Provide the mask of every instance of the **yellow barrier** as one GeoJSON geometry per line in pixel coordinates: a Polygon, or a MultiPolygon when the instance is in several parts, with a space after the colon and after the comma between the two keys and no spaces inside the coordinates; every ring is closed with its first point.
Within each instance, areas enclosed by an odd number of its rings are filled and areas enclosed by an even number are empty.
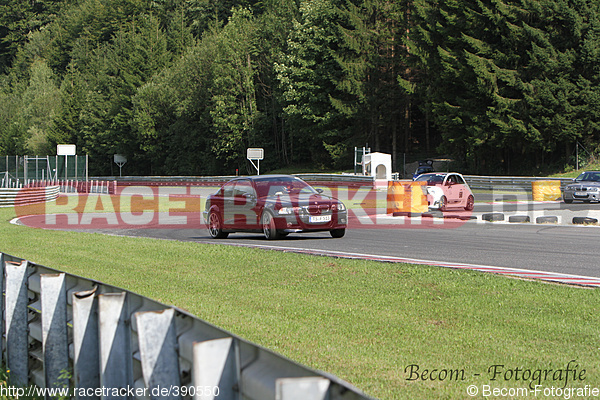
{"type": "Polygon", "coordinates": [[[392,214],[392,213],[401,211],[404,207],[404,193],[405,195],[404,187],[401,182],[392,181],[388,181],[387,200],[387,208],[386,210],[387,214],[392,214]]]}
{"type": "Polygon", "coordinates": [[[423,186],[425,186],[427,182],[411,182],[409,185],[411,192],[410,210],[409,211],[413,213],[425,213],[429,210],[427,199],[423,191],[423,186]]]}
{"type": "Polygon", "coordinates": [[[532,185],[533,201],[553,201],[561,198],[561,192],[560,181],[556,180],[542,180],[538,181],[532,181],[532,185]]]}
{"type": "Polygon", "coordinates": [[[388,182],[387,203],[386,213],[391,214],[397,212],[420,213],[424,213],[428,211],[428,205],[427,200],[423,192],[422,187],[426,182],[413,182],[407,183],[390,181],[388,182]]]}

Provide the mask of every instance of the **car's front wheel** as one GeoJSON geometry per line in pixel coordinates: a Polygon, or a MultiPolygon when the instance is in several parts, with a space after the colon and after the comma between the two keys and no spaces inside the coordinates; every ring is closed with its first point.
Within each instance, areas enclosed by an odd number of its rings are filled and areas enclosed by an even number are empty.
{"type": "Polygon", "coordinates": [[[228,233],[223,232],[221,219],[217,212],[211,211],[209,215],[209,233],[212,238],[217,239],[223,239],[228,237],[228,233]]]}
{"type": "Polygon", "coordinates": [[[342,228],[338,229],[334,229],[330,231],[331,236],[334,238],[342,238],[345,234],[345,228],[342,228]]]}
{"type": "Polygon", "coordinates": [[[261,222],[264,235],[267,240],[277,240],[283,236],[277,231],[274,217],[270,212],[266,211],[262,213],[261,222]]]}
{"type": "Polygon", "coordinates": [[[563,198],[564,203],[569,204],[573,203],[573,201],[574,200],[570,199],[563,198]]]}
{"type": "Polygon", "coordinates": [[[442,211],[446,211],[447,207],[447,198],[444,196],[443,195],[440,199],[439,204],[439,210],[442,211]]]}

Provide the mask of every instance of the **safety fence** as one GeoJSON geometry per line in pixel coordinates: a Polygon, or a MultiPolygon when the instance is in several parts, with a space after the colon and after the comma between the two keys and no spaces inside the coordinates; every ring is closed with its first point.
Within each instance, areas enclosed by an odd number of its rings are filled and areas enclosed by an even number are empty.
{"type": "Polygon", "coordinates": [[[4,296],[0,296],[0,309],[5,311],[0,327],[6,333],[2,360],[9,370],[9,385],[23,387],[34,384],[43,388],[68,389],[69,397],[80,399],[103,399],[122,398],[155,399],[314,400],[349,400],[370,398],[358,389],[332,375],[308,368],[214,326],[180,309],[166,305],[122,289],[48,268],[4,253],[0,253],[0,287],[4,287],[4,296]]]}
{"type": "MultiPolygon", "coordinates": [[[[0,156],[0,173],[14,182],[25,182],[29,180],[68,180],[72,179],[77,180],[86,180],[88,176],[88,169],[89,159],[87,155],[81,156],[19,156],[7,156],[0,156]]],[[[8,180],[2,183],[2,187],[8,187],[8,180]]]]}

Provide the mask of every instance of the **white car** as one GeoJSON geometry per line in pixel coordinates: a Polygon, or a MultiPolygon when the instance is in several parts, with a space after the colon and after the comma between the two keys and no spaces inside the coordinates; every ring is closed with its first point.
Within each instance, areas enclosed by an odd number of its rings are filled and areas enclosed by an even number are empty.
{"type": "Polygon", "coordinates": [[[474,207],[474,198],[473,193],[461,174],[457,173],[450,172],[446,173],[428,173],[420,175],[414,180],[418,182],[427,182],[425,187],[426,195],[430,209],[436,209],[444,211],[451,207],[462,208],[468,211],[472,211],[474,207]]]}

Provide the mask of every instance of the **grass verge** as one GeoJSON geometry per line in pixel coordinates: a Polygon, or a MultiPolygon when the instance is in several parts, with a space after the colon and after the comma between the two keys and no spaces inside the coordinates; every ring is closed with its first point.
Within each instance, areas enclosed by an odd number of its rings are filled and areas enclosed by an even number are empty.
{"type": "Polygon", "coordinates": [[[50,267],[115,285],[187,310],[201,318],[306,365],[329,372],[357,386],[372,396],[383,399],[448,399],[469,398],[465,394],[469,385],[513,388],[539,384],[543,387],[600,387],[600,374],[598,336],[600,324],[600,298],[598,290],[520,280],[482,273],[423,266],[328,258],[225,246],[34,229],[7,223],[13,216],[13,209],[0,209],[1,251],[50,267]],[[574,379],[575,374],[566,372],[567,367],[585,372],[582,380],[574,379]],[[418,369],[419,379],[412,373],[418,369]]]}

